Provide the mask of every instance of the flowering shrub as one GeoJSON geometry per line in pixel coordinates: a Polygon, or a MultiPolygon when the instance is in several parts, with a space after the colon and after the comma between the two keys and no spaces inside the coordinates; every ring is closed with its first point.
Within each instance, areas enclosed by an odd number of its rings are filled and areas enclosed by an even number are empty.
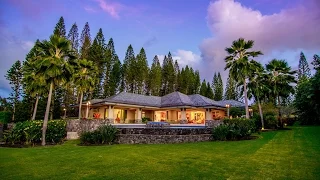
{"type": "MultiPolygon", "coordinates": [[[[43,121],[37,120],[33,120],[35,121],[30,121],[18,122],[12,130],[5,132],[4,137],[6,143],[10,143],[13,144],[17,143],[22,144],[26,144],[26,145],[39,143],[41,142],[43,121]]],[[[62,120],[49,120],[48,123],[46,134],[46,142],[54,144],[62,142],[62,141],[66,135],[66,122],[62,120]]]]}

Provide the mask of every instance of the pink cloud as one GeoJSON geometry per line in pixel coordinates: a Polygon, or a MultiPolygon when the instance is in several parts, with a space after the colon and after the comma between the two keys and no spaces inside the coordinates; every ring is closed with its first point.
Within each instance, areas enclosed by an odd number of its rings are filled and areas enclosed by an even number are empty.
{"type": "Polygon", "coordinates": [[[122,4],[118,3],[111,2],[107,2],[104,0],[96,0],[99,4],[99,6],[103,11],[107,13],[111,16],[116,19],[119,19],[120,18],[119,14],[121,10],[124,6],[122,4]]]}
{"type": "MultiPolygon", "coordinates": [[[[218,0],[210,3],[207,15],[207,23],[209,28],[213,35],[203,41],[200,45],[200,49],[205,63],[208,67],[204,68],[206,75],[214,71],[218,71],[223,72],[225,65],[224,59],[226,55],[225,48],[230,46],[232,41],[242,37],[246,39],[250,39],[255,41],[254,48],[262,51],[265,55],[257,59],[265,63],[273,58],[283,57],[283,53],[289,54],[290,51],[293,54],[298,54],[301,50],[313,53],[319,52],[320,46],[320,10],[319,1],[313,0],[303,1],[303,3],[294,7],[283,9],[279,12],[271,15],[264,15],[259,11],[244,6],[240,3],[233,0],[218,0]]],[[[292,63],[295,59],[286,59],[292,63]]],[[[224,72],[225,78],[228,72],[224,72]]],[[[294,57],[295,55],[290,56],[294,57]]]]}

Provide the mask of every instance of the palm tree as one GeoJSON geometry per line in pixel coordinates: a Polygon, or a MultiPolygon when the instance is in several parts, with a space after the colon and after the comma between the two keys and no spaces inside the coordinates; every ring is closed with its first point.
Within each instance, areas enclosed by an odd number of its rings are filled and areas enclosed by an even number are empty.
{"type": "Polygon", "coordinates": [[[46,81],[45,80],[43,77],[38,77],[36,76],[34,71],[31,71],[27,70],[27,65],[24,65],[24,74],[23,81],[25,85],[25,89],[28,94],[32,97],[34,98],[35,96],[36,100],[35,105],[33,111],[32,120],[35,120],[35,116],[36,116],[39,98],[43,95],[47,93],[46,81]]]}
{"type": "Polygon", "coordinates": [[[79,113],[79,120],[81,117],[81,112],[83,97],[83,93],[86,91],[92,91],[94,87],[95,83],[95,79],[94,77],[96,76],[97,68],[93,63],[92,61],[89,61],[85,59],[80,59],[82,60],[78,60],[78,68],[75,74],[74,73],[73,81],[75,85],[80,93],[79,113]]]}
{"type": "Polygon", "coordinates": [[[263,54],[262,53],[261,51],[247,51],[254,46],[254,41],[250,40],[246,41],[242,38],[240,38],[237,40],[232,42],[232,46],[225,49],[227,51],[228,55],[225,59],[226,65],[225,70],[229,69],[229,72],[230,76],[239,82],[243,83],[244,94],[245,104],[246,114],[246,118],[249,118],[248,100],[247,95],[247,80],[252,73],[256,71],[257,67],[255,62],[252,58],[263,54]]]}
{"type": "Polygon", "coordinates": [[[49,93],[48,98],[44,120],[43,124],[42,133],[42,145],[46,144],[45,138],[48,120],[52,94],[55,85],[61,85],[67,82],[71,79],[73,72],[73,68],[75,65],[75,58],[74,53],[71,48],[70,42],[65,38],[54,35],[52,35],[49,41],[44,41],[39,44],[38,52],[41,59],[36,61],[35,62],[36,71],[35,75],[39,77],[43,77],[49,85],[49,93]]]}
{"type": "Polygon", "coordinates": [[[268,92],[269,89],[268,88],[266,80],[267,79],[266,72],[265,72],[263,67],[262,64],[258,63],[257,64],[257,71],[250,77],[249,78],[248,89],[248,93],[250,100],[253,96],[256,101],[257,101],[261,120],[262,130],[264,129],[264,125],[263,114],[261,104],[261,100],[266,92],[268,92]]]}
{"type": "Polygon", "coordinates": [[[280,107],[281,103],[280,98],[282,97],[287,98],[290,94],[294,93],[294,89],[293,84],[296,83],[295,77],[296,71],[292,71],[291,68],[285,60],[281,60],[273,59],[266,65],[266,69],[268,74],[268,80],[270,87],[271,91],[271,95],[274,99],[274,103],[278,105],[279,109],[279,116],[280,126],[282,126],[281,114],[280,107]]]}

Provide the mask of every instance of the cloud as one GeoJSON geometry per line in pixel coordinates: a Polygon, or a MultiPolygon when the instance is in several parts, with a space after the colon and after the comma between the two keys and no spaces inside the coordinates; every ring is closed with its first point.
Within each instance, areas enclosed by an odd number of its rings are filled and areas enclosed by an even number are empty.
{"type": "Polygon", "coordinates": [[[146,48],[151,46],[157,42],[159,40],[154,36],[152,37],[146,41],[143,45],[143,47],[145,47],[146,48]]]}
{"type": "Polygon", "coordinates": [[[94,13],[97,11],[93,8],[88,6],[85,6],[84,9],[86,11],[89,13],[94,13]]]}
{"type": "Polygon", "coordinates": [[[104,0],[96,0],[99,4],[99,6],[103,11],[107,13],[111,16],[116,19],[119,19],[120,17],[119,15],[120,11],[123,7],[123,5],[119,3],[114,3],[108,2],[108,3],[104,0]]]}
{"type": "MultiPolygon", "coordinates": [[[[230,46],[233,40],[235,40],[241,37],[255,41],[254,50],[261,50],[265,55],[259,58],[260,61],[266,62],[272,58],[278,58],[272,56],[290,52],[293,53],[299,53],[301,50],[313,53],[319,52],[320,46],[320,2],[315,0],[304,1],[302,5],[298,5],[289,9],[283,9],[279,12],[271,15],[263,15],[260,11],[249,8],[233,0],[220,0],[211,2],[208,8],[207,19],[207,23],[209,28],[212,33],[212,37],[203,40],[203,41],[200,45],[200,49],[206,68],[203,67],[207,76],[212,70],[222,72],[225,66],[224,58],[226,55],[225,48],[230,46]]],[[[226,72],[224,72],[224,76],[226,76],[226,72]]],[[[293,62],[294,60],[288,60],[293,62]]]]}
{"type": "MultiPolygon", "coordinates": [[[[201,56],[192,52],[192,51],[178,49],[178,50],[172,53],[172,57],[174,61],[177,60],[180,67],[181,68],[187,65],[191,66],[195,69],[197,69],[198,66],[201,62],[201,56]]],[[[161,64],[162,64],[165,55],[157,55],[159,59],[161,64]]]]}

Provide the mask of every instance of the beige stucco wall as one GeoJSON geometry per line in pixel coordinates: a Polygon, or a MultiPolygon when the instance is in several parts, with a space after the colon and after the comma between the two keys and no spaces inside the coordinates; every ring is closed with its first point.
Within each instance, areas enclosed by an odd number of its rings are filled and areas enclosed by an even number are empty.
{"type": "Polygon", "coordinates": [[[135,120],[135,110],[127,110],[127,116],[126,120],[135,120]]]}
{"type": "Polygon", "coordinates": [[[175,110],[170,110],[166,113],[168,113],[168,120],[178,120],[178,118],[177,111],[175,110]]]}
{"type": "Polygon", "coordinates": [[[153,117],[153,111],[151,110],[144,110],[145,114],[145,117],[150,118],[151,120],[155,119],[153,117]]]}

